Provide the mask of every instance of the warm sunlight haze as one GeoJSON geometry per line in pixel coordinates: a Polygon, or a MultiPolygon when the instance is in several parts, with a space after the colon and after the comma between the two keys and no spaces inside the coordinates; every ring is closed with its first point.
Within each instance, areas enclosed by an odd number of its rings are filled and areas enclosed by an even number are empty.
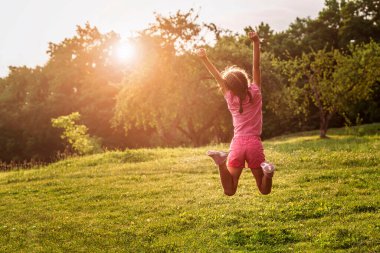
{"type": "Polygon", "coordinates": [[[227,252],[283,253],[300,252],[380,252],[380,5],[380,0],[139,0],[2,0],[0,4],[0,239],[0,253],[27,252],[227,252]]]}
{"type": "Polygon", "coordinates": [[[136,49],[130,42],[126,41],[122,41],[122,42],[118,44],[115,48],[116,52],[116,56],[119,61],[125,62],[133,60],[136,54],[136,49]]]}
{"type": "Polygon", "coordinates": [[[207,23],[211,22],[220,27],[227,28],[240,33],[246,25],[251,24],[255,27],[262,21],[270,24],[273,29],[277,31],[284,30],[297,17],[315,17],[322,8],[325,0],[304,0],[300,1],[282,0],[268,0],[264,1],[254,0],[237,0],[233,1],[225,0],[219,0],[216,8],[215,1],[205,0],[180,1],[164,0],[157,1],[149,0],[142,1],[120,0],[86,0],[76,1],[72,0],[60,1],[39,0],[39,1],[18,0],[16,1],[0,1],[0,8],[2,12],[0,16],[0,77],[4,77],[9,73],[8,66],[16,66],[25,65],[29,67],[45,64],[48,59],[46,52],[49,42],[58,42],[73,35],[76,25],[83,25],[87,22],[98,27],[101,32],[107,32],[112,30],[119,34],[125,39],[133,36],[139,31],[146,28],[148,24],[154,22],[154,12],[166,15],[170,13],[174,13],[178,10],[188,10],[193,7],[200,15],[200,21],[207,23]],[[27,39],[29,45],[24,45],[27,39]]]}

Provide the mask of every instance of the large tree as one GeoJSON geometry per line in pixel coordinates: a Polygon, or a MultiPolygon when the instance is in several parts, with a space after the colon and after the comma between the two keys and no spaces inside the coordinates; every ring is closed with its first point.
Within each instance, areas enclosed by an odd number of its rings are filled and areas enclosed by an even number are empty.
{"type": "Polygon", "coordinates": [[[0,82],[0,139],[2,144],[0,148],[0,159],[7,161],[14,160],[18,161],[34,159],[39,160],[52,160],[57,151],[62,148],[59,138],[59,132],[51,127],[51,118],[56,117],[78,111],[83,115],[83,121],[89,128],[91,134],[101,137],[107,147],[124,146],[122,142],[122,131],[116,133],[111,127],[110,120],[113,115],[113,110],[118,89],[109,84],[113,82],[119,82],[122,78],[126,69],[125,65],[117,61],[114,56],[114,50],[120,39],[118,35],[113,32],[102,34],[96,28],[87,24],[83,27],[77,26],[77,34],[58,43],[50,43],[48,48],[49,60],[45,66],[33,68],[21,67],[10,67],[10,74],[0,82]]]}
{"type": "Polygon", "coordinates": [[[380,41],[380,0],[326,0],[325,5],[316,18],[298,18],[292,22],[287,30],[272,34],[266,39],[271,46],[267,48],[277,56],[286,59],[290,57],[300,56],[304,53],[325,49],[329,51],[335,49],[345,50],[351,44],[368,43],[371,39],[378,42],[380,41]]]}
{"type": "Polygon", "coordinates": [[[49,125],[50,117],[46,105],[49,94],[49,89],[47,81],[43,73],[42,68],[38,67],[33,69],[25,67],[10,67],[10,72],[8,76],[2,80],[2,88],[0,94],[0,137],[2,145],[0,147],[1,160],[9,161],[12,160],[18,161],[34,159],[37,160],[43,160],[49,158],[60,147],[59,142],[54,142],[56,133],[49,125]]]}
{"type": "Polygon", "coordinates": [[[124,87],[118,96],[115,118],[115,124],[123,125],[127,133],[132,128],[154,129],[153,134],[156,139],[154,145],[177,145],[182,143],[196,145],[208,142],[216,134],[211,134],[222,127],[215,123],[219,121],[222,114],[221,99],[218,95],[218,91],[208,77],[203,72],[201,64],[197,58],[187,49],[189,45],[193,46],[200,40],[199,33],[201,29],[200,25],[196,23],[197,15],[191,10],[186,13],[179,12],[168,17],[156,16],[156,22],[142,32],[135,42],[139,45],[141,58],[137,61],[131,74],[124,83],[124,87]]]}
{"type": "Polygon", "coordinates": [[[315,52],[308,53],[289,61],[283,61],[282,66],[289,80],[289,86],[284,89],[284,95],[288,96],[289,105],[294,108],[296,113],[308,113],[308,107],[310,102],[317,107],[319,112],[320,132],[320,137],[325,138],[331,118],[337,113],[342,114],[347,113],[359,102],[365,100],[369,100],[373,94],[373,89],[380,80],[380,45],[372,42],[362,46],[351,46],[348,53],[344,54],[337,50],[331,51],[320,50],[315,52]]]}
{"type": "Polygon", "coordinates": [[[120,145],[120,136],[112,130],[110,121],[113,115],[113,110],[115,103],[115,97],[119,90],[110,84],[119,82],[121,81],[128,66],[117,60],[115,54],[115,50],[120,41],[119,35],[113,32],[102,34],[96,27],[92,27],[87,23],[84,27],[78,26],[75,36],[66,39],[59,43],[50,43],[48,51],[50,58],[44,69],[44,73],[49,83],[50,94],[47,105],[53,117],[64,115],[77,111],[82,115],[83,123],[89,127],[90,134],[95,135],[102,138],[105,145],[109,147],[120,145]]]}

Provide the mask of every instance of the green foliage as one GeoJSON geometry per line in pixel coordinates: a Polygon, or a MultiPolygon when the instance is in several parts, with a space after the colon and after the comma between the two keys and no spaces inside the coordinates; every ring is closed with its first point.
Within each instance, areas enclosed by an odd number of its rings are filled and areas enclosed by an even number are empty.
{"type": "Polygon", "coordinates": [[[74,112],[69,115],[63,116],[58,117],[51,120],[53,127],[57,128],[61,128],[64,130],[61,136],[62,139],[66,139],[71,146],[74,151],[81,155],[97,153],[101,152],[100,139],[95,137],[90,137],[88,133],[88,128],[84,125],[77,125],[76,123],[80,118],[79,112],[74,112]]]}
{"type": "Polygon", "coordinates": [[[372,39],[378,42],[380,41],[380,29],[379,25],[380,19],[380,0],[358,0],[354,1],[341,1],[341,12],[340,10],[341,21],[339,29],[339,45],[347,45],[352,43],[356,44],[367,43],[372,39]]]}
{"type": "Polygon", "coordinates": [[[380,42],[380,29],[378,24],[380,23],[380,0],[357,0],[353,1],[337,0],[325,0],[325,6],[319,13],[318,17],[314,19],[308,18],[298,18],[292,23],[286,31],[275,33],[266,40],[272,46],[266,47],[278,57],[285,59],[292,57],[300,56],[304,53],[326,49],[328,51],[336,49],[343,50],[353,44],[369,43],[371,39],[377,42],[380,42]]]}
{"type": "Polygon", "coordinates": [[[198,58],[189,52],[183,52],[183,47],[178,48],[179,45],[196,43],[200,32],[199,25],[193,22],[198,18],[193,12],[187,13],[178,12],[168,18],[156,17],[156,23],[151,25],[135,42],[140,45],[142,54],[130,76],[124,83],[124,87],[118,95],[114,119],[115,124],[123,126],[127,134],[132,128],[154,129],[153,145],[169,146],[182,144],[199,145],[207,143],[216,138],[218,132],[222,132],[216,122],[221,121],[221,111],[223,104],[223,100],[214,84],[206,74],[198,58]]]}
{"type": "Polygon", "coordinates": [[[0,143],[0,160],[9,161],[21,162],[25,160],[49,160],[60,147],[58,144],[59,137],[51,127],[50,124],[51,112],[47,106],[48,103],[49,89],[46,79],[43,73],[43,69],[39,67],[33,69],[25,67],[11,67],[9,75],[0,82],[1,86],[0,91],[0,143]]]}
{"type": "Polygon", "coordinates": [[[83,27],[78,26],[76,33],[72,38],[68,38],[59,43],[50,43],[48,48],[49,60],[45,66],[33,68],[21,67],[10,67],[10,74],[0,82],[0,142],[0,160],[8,162],[12,161],[21,162],[25,160],[50,161],[56,159],[55,154],[64,148],[59,140],[59,132],[51,126],[51,119],[60,115],[66,115],[73,111],[81,111],[83,121],[91,134],[101,137],[107,147],[124,147],[122,131],[112,130],[110,120],[113,114],[114,97],[119,90],[108,84],[121,80],[125,65],[114,60],[115,56],[112,49],[119,40],[118,34],[113,33],[101,34],[96,28],[87,24],[83,27]]]}
{"type": "Polygon", "coordinates": [[[223,196],[218,171],[210,158],[205,155],[206,149],[228,149],[228,144],[198,148],[163,148],[116,151],[66,159],[41,168],[0,173],[0,216],[5,218],[0,220],[0,252],[79,252],[169,252],[353,252],[379,252],[380,228],[380,191],[378,182],[380,170],[380,124],[362,125],[364,136],[347,135],[344,129],[330,129],[330,139],[318,139],[316,131],[284,136],[264,142],[267,159],[275,163],[277,170],[274,177],[272,194],[264,196],[259,194],[251,172],[245,169],[240,178],[238,191],[234,197],[223,196]]]}
{"type": "Polygon", "coordinates": [[[327,52],[323,50],[306,54],[291,60],[280,63],[288,79],[290,86],[285,89],[284,93],[288,94],[289,105],[293,107],[297,113],[308,113],[308,107],[310,102],[314,104],[319,110],[321,137],[325,137],[330,120],[335,113],[344,114],[350,113],[352,109],[358,102],[368,100],[371,98],[374,85],[380,81],[380,45],[376,43],[372,42],[361,46],[351,46],[348,53],[344,54],[337,50],[327,52]]]}
{"type": "Polygon", "coordinates": [[[50,43],[48,48],[49,60],[44,69],[44,73],[47,79],[50,92],[48,102],[44,105],[50,107],[53,115],[49,118],[68,114],[74,111],[80,111],[84,124],[89,127],[90,133],[102,138],[105,145],[111,148],[115,146],[121,146],[122,135],[118,132],[112,130],[110,120],[113,115],[113,109],[115,105],[115,97],[118,92],[117,88],[110,84],[121,81],[127,68],[126,64],[117,60],[115,49],[120,41],[120,36],[114,32],[110,32],[102,34],[96,27],[86,23],[83,27],[77,26],[76,34],[72,38],[67,38],[58,43],[50,43]]]}
{"type": "Polygon", "coordinates": [[[379,0],[362,0],[348,1],[328,0],[317,18],[297,18],[286,31],[274,32],[269,24],[261,23],[246,27],[243,33],[235,33],[212,24],[201,24],[195,10],[180,11],[168,16],[155,14],[156,21],[131,39],[137,50],[137,58],[132,62],[121,62],[116,59],[116,49],[121,37],[114,32],[101,33],[97,28],[87,23],[83,26],[78,26],[74,35],[57,43],[50,43],[47,51],[49,59],[45,66],[33,68],[11,66],[9,76],[0,79],[0,160],[7,162],[40,161],[51,161],[56,159],[55,154],[64,148],[59,139],[59,132],[51,126],[50,119],[76,111],[81,113],[83,122],[89,129],[89,134],[101,137],[106,148],[159,146],[198,145],[217,142],[228,142],[232,136],[231,118],[224,101],[214,82],[197,58],[192,55],[195,48],[201,45],[207,47],[210,57],[220,70],[229,65],[237,65],[251,73],[251,43],[244,35],[254,27],[261,37],[262,61],[264,138],[290,132],[318,128],[318,117],[326,129],[328,125],[343,126],[345,118],[353,122],[359,113],[364,123],[380,121],[380,83],[378,79],[378,56],[380,36],[379,0]],[[298,79],[290,85],[282,71],[292,69],[298,79]],[[216,40],[208,45],[202,35],[211,33],[216,40]],[[320,104],[317,100],[316,93],[320,93],[320,104]],[[307,81],[312,74],[313,82],[307,81]],[[314,74],[317,70],[324,74],[314,74]]]}

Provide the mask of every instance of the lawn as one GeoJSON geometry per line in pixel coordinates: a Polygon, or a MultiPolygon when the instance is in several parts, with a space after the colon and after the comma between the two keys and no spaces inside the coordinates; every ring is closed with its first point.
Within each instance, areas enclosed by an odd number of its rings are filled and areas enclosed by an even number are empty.
{"type": "Polygon", "coordinates": [[[276,138],[264,142],[267,159],[277,165],[272,194],[264,196],[259,194],[250,171],[246,169],[242,174],[237,193],[234,197],[224,196],[220,185],[218,171],[205,152],[209,149],[228,149],[228,144],[197,148],[147,149],[116,151],[89,156],[69,158],[45,167],[0,173],[0,252],[335,252],[380,252],[380,183],[380,124],[371,124],[352,129],[330,129],[328,139],[319,139],[316,132],[310,132],[276,138]]]}

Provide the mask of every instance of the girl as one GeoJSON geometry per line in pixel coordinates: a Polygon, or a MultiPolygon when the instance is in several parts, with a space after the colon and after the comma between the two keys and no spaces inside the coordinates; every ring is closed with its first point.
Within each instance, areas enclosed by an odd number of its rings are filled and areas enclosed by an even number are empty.
{"type": "Polygon", "coordinates": [[[269,194],[271,191],[273,174],[275,169],[273,165],[265,162],[265,158],[260,137],[262,130],[262,107],[261,84],[259,38],[256,32],[249,32],[249,37],[253,44],[253,83],[249,85],[248,75],[244,70],[234,66],[226,68],[221,74],[216,68],[208,59],[205,49],[202,48],[198,50],[198,55],[202,60],[208,70],[216,80],[222,91],[233,119],[234,132],[234,136],[230,145],[230,149],[229,153],[218,151],[208,151],[207,153],[219,167],[221,182],[226,195],[231,196],[235,194],[238,186],[238,181],[246,162],[254,175],[258,189],[263,194],[269,194]],[[229,162],[226,164],[227,156],[229,162]]]}

